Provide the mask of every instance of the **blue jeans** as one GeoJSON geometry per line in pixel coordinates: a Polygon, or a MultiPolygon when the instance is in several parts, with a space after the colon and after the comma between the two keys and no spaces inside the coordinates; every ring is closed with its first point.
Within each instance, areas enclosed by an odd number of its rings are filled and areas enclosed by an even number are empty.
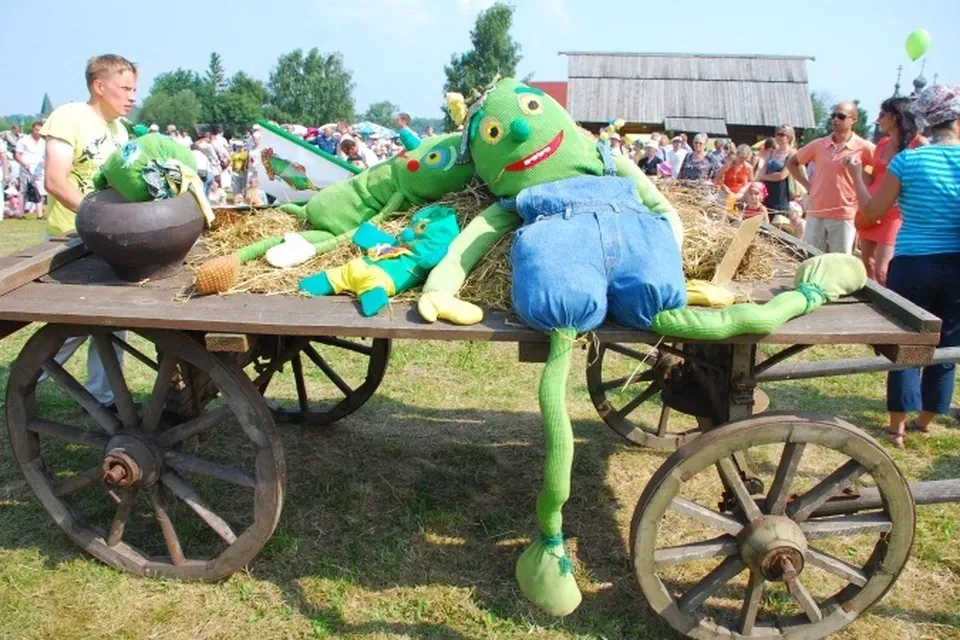
{"type": "Polygon", "coordinates": [[[658,311],[685,306],[686,296],[681,256],[667,219],[650,211],[638,201],[632,181],[624,178],[583,176],[524,189],[516,198],[516,207],[525,224],[517,231],[511,255],[513,308],[524,322],[543,331],[559,328],[574,328],[579,332],[591,331],[601,325],[608,314],[619,324],[638,329],[647,329],[658,311]]]}
{"type": "MultiPolygon", "coordinates": [[[[939,347],[960,346],[960,253],[917,256],[897,256],[890,263],[887,279],[887,287],[940,318],[942,322],[939,347]]],[[[887,409],[891,412],[910,412],[922,410],[944,415],[949,411],[955,379],[955,364],[925,366],[922,372],[917,368],[889,373],[887,383],[887,409]]]]}

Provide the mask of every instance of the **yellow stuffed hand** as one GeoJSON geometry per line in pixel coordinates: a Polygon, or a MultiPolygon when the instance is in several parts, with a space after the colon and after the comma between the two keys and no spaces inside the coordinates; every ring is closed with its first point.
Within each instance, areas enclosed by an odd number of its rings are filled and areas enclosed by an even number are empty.
{"type": "Polygon", "coordinates": [[[686,282],[687,301],[687,305],[691,306],[712,307],[719,308],[731,306],[735,301],[735,295],[725,287],[719,286],[703,280],[690,280],[686,282]]]}
{"type": "Polygon", "coordinates": [[[460,325],[472,325],[483,321],[483,312],[481,308],[471,303],[459,299],[448,293],[437,291],[422,293],[417,305],[418,311],[422,318],[428,322],[432,323],[440,319],[460,325]]]}

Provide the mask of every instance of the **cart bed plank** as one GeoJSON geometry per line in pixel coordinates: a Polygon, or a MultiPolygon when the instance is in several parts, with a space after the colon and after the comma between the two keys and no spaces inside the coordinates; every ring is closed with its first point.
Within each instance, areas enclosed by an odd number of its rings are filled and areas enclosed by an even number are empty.
{"type": "MultiPolygon", "coordinates": [[[[413,306],[397,303],[377,317],[367,318],[360,315],[354,300],[344,297],[311,298],[246,294],[192,298],[186,303],[173,301],[173,289],[157,286],[110,286],[33,282],[3,296],[0,300],[0,320],[53,322],[106,326],[288,335],[326,335],[422,339],[538,342],[546,340],[546,336],[504,313],[488,312],[482,324],[464,327],[442,323],[428,324],[421,320],[413,306]]],[[[738,336],[729,342],[788,344],[874,344],[929,345],[938,343],[939,333],[920,333],[881,313],[873,304],[863,302],[825,305],[813,313],[790,321],[768,336],[738,336]]],[[[607,324],[596,332],[603,341],[656,343],[662,336],[607,324]]]]}

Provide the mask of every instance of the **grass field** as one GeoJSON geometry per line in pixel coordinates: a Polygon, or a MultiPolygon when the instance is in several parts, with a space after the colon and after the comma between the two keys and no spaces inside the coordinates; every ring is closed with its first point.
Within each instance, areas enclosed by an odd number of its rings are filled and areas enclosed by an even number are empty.
{"type": "MultiPolygon", "coordinates": [[[[514,344],[397,341],[383,386],[366,406],[330,430],[278,425],[288,470],[284,512],[274,537],[249,568],[217,584],[192,584],[136,578],[91,559],[75,547],[35,501],[6,443],[0,446],[0,638],[433,638],[671,638],[671,630],[645,605],[629,564],[629,522],[643,487],[667,455],[627,445],[601,422],[589,401],[584,376],[585,354],[578,351],[571,376],[569,404],[577,439],[573,495],[565,510],[565,523],[585,600],[577,612],[562,621],[543,615],[523,599],[513,579],[514,560],[535,532],[534,507],[543,455],[536,391],[541,365],[518,363],[514,344]]],[[[867,639],[960,638],[960,505],[918,507],[918,526],[911,558],[893,591],[838,637],[867,639]]],[[[774,408],[835,414],[878,436],[885,422],[883,375],[863,375],[765,386],[774,408]]],[[[905,452],[887,448],[909,480],[960,477],[960,428],[945,417],[930,436],[912,436],[905,452]]],[[[35,222],[0,222],[0,253],[10,253],[42,238],[42,228],[35,222]]],[[[40,384],[39,407],[67,420],[80,412],[49,383],[40,384]]],[[[0,383],[5,385],[9,366],[34,328],[28,328],[0,343],[0,383]]],[[[243,457],[243,442],[229,431],[202,445],[222,456],[243,457]]],[[[129,363],[127,376],[136,395],[145,396],[152,382],[143,368],[129,363]]],[[[808,358],[861,355],[865,348],[818,348],[808,358]]],[[[50,454],[58,463],[83,469],[79,454],[68,448],[50,454]]],[[[269,394],[280,399],[294,398],[291,376],[288,371],[269,394]]],[[[308,377],[311,395],[331,394],[321,375],[308,377]]],[[[205,531],[180,531],[185,543],[204,544],[205,531]]],[[[75,357],[68,368],[82,380],[84,357],[75,357]]],[[[359,363],[343,362],[344,376],[359,377],[359,363]]],[[[637,410],[647,421],[657,418],[654,406],[637,410]]],[[[863,551],[854,539],[846,550],[852,557],[863,551]]],[[[776,607],[776,593],[769,593],[765,604],[776,607]]]]}

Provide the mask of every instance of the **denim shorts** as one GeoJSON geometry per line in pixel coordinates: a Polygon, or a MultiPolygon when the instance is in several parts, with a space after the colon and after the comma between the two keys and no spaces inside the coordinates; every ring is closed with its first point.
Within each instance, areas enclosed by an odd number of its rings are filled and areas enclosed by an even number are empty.
{"type": "Polygon", "coordinates": [[[512,269],[512,299],[514,310],[527,324],[545,331],[557,328],[574,328],[579,332],[591,331],[601,325],[608,315],[619,324],[638,329],[648,329],[654,316],[660,311],[685,306],[686,297],[681,255],[667,218],[649,211],[638,199],[632,181],[624,178],[583,176],[528,188],[519,194],[516,200],[517,211],[525,224],[517,231],[511,255],[512,269]]]}

